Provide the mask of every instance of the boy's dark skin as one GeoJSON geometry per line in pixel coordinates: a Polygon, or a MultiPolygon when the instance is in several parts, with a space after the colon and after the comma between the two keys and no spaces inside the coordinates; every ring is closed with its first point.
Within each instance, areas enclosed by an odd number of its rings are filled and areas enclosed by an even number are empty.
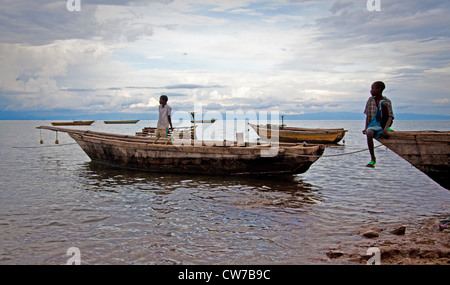
{"type": "MultiPolygon", "coordinates": [[[[368,126],[372,118],[366,117],[366,121],[365,128],[362,133],[367,135],[367,143],[371,157],[372,162],[376,162],[376,158],[374,152],[374,145],[373,141],[374,131],[370,130],[367,130],[367,126],[368,126]]],[[[381,104],[380,103],[383,99],[383,88],[376,82],[372,84],[371,89],[371,94],[375,99],[377,105],[381,104]]],[[[388,130],[392,123],[392,118],[390,117],[389,116],[383,128],[383,132],[381,136],[382,137],[387,138],[389,137],[388,130]]],[[[383,103],[383,109],[385,109],[386,108],[383,103]]]]}
{"type": "MultiPolygon", "coordinates": [[[[160,97],[159,102],[163,107],[166,105],[168,100],[163,99],[165,98],[160,97]]],[[[173,132],[172,120],[171,122],[171,117],[169,114],[168,119],[170,126],[170,128],[173,132]]]]}

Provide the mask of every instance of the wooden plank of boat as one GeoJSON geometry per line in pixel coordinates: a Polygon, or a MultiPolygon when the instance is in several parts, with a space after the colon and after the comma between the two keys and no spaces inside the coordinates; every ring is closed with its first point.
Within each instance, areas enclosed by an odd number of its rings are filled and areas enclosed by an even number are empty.
{"type": "Polygon", "coordinates": [[[105,124],[134,124],[140,121],[141,120],[114,120],[110,121],[104,121],[105,124]]]}
{"type": "Polygon", "coordinates": [[[55,131],[66,132],[74,139],[91,159],[91,160],[119,167],[155,172],[191,173],[236,175],[251,174],[290,174],[306,172],[315,161],[324,153],[324,145],[301,146],[293,144],[282,144],[277,147],[277,151],[271,156],[263,156],[261,151],[268,151],[274,147],[273,145],[257,145],[245,147],[235,146],[224,146],[223,142],[219,142],[215,145],[206,142],[200,143],[193,140],[185,140],[186,144],[182,145],[175,141],[171,144],[167,144],[168,140],[126,135],[112,134],[83,130],[77,130],[47,126],[41,126],[37,129],[46,129],[55,131]]]}
{"type": "MultiPolygon", "coordinates": [[[[310,129],[306,128],[286,127],[278,127],[279,138],[280,142],[289,142],[293,143],[304,142],[316,144],[335,144],[342,140],[347,130],[342,129],[310,129]]],[[[271,125],[259,125],[249,124],[260,136],[271,137],[271,125]]]]}
{"type": "Polygon", "coordinates": [[[91,121],[81,121],[63,122],[52,122],[51,124],[54,126],[65,126],[82,125],[90,125],[95,121],[93,120],[91,121]]]}
{"type": "Polygon", "coordinates": [[[428,131],[397,131],[393,132],[390,132],[388,138],[381,138],[377,140],[398,155],[410,163],[446,189],[450,190],[450,179],[449,172],[450,168],[449,163],[450,159],[450,132],[428,131]]]}
{"type": "MultiPolygon", "coordinates": [[[[176,127],[168,130],[168,135],[169,137],[173,136],[176,138],[185,139],[190,136],[191,140],[195,138],[195,126],[190,126],[192,127],[176,127]]],[[[156,127],[144,127],[141,132],[136,132],[135,134],[136,136],[145,137],[156,137],[156,127]]]]}
{"type": "Polygon", "coordinates": [[[215,119],[211,119],[213,120],[191,120],[191,123],[213,123],[217,120],[215,119]]]}

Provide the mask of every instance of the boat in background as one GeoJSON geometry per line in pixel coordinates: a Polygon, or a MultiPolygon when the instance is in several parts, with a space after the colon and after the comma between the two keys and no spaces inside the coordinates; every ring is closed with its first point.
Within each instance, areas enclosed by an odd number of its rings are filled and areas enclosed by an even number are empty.
{"type": "Polygon", "coordinates": [[[209,120],[191,120],[191,123],[195,124],[202,123],[213,123],[217,120],[216,119],[213,119],[209,120]]]}
{"type": "Polygon", "coordinates": [[[87,126],[85,125],[90,125],[95,121],[93,120],[91,121],[81,121],[63,122],[52,122],[51,124],[54,126],[67,126],[82,125],[87,126]]]}
{"type": "Polygon", "coordinates": [[[116,121],[112,120],[114,121],[104,121],[105,124],[135,124],[141,120],[114,120],[116,121]]]}
{"type": "Polygon", "coordinates": [[[434,131],[394,131],[389,133],[389,138],[379,138],[378,141],[395,153],[410,163],[443,187],[450,190],[450,179],[449,172],[450,168],[449,164],[450,152],[450,132],[434,131]]]}
{"type": "MultiPolygon", "coordinates": [[[[341,141],[345,135],[347,131],[342,128],[330,129],[308,128],[287,127],[283,125],[278,127],[279,139],[280,142],[297,143],[302,143],[304,142],[314,144],[335,144],[341,141]]],[[[256,132],[260,136],[267,137],[271,137],[271,130],[273,125],[268,124],[266,125],[261,125],[249,124],[256,132]]]]}
{"type": "Polygon", "coordinates": [[[319,159],[326,148],[322,145],[315,145],[307,146],[292,144],[278,144],[274,145],[266,144],[240,146],[235,142],[231,144],[221,141],[212,143],[188,139],[172,141],[172,138],[150,138],[137,136],[113,134],[90,131],[47,126],[41,126],[37,129],[45,129],[60,132],[65,132],[76,141],[92,161],[104,163],[112,166],[153,172],[189,173],[229,175],[274,175],[303,173],[307,171],[313,163],[319,159]],[[267,153],[271,155],[263,155],[267,153]]]}

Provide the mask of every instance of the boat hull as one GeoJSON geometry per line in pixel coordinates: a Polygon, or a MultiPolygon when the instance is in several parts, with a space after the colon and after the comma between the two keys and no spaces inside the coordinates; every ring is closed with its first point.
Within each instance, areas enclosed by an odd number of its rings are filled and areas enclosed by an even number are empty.
{"type": "Polygon", "coordinates": [[[450,158],[450,132],[426,131],[417,131],[415,132],[393,132],[389,133],[389,138],[382,138],[378,139],[381,143],[417,168],[443,187],[450,190],[450,181],[449,172],[450,168],[449,164],[450,158]]]}
{"type": "MultiPolygon", "coordinates": [[[[177,145],[176,141],[172,144],[168,144],[168,140],[164,139],[157,141],[153,138],[148,138],[100,133],[88,131],[74,130],[52,127],[38,127],[58,131],[65,131],[76,141],[92,161],[99,162],[118,167],[154,172],[189,173],[234,175],[287,174],[305,173],[315,161],[323,154],[324,146],[320,145],[307,146],[287,145],[278,146],[277,151],[273,156],[262,156],[262,151],[272,149],[274,146],[249,146],[245,147],[233,146],[177,145]]],[[[189,139],[184,142],[195,142],[189,139]]]]}
{"type": "Polygon", "coordinates": [[[54,126],[67,126],[84,125],[90,125],[95,121],[75,121],[71,122],[52,122],[51,124],[54,126]]]}
{"type": "Polygon", "coordinates": [[[104,121],[105,124],[135,124],[141,120],[120,120],[118,121],[104,121]]]}
{"type": "MultiPolygon", "coordinates": [[[[278,127],[279,141],[281,142],[296,143],[300,143],[305,142],[313,144],[335,144],[341,141],[345,135],[346,130],[342,129],[311,129],[305,128],[283,127],[278,127]]],[[[259,136],[267,137],[271,137],[271,125],[256,125],[250,124],[251,127],[256,131],[259,136]]]]}

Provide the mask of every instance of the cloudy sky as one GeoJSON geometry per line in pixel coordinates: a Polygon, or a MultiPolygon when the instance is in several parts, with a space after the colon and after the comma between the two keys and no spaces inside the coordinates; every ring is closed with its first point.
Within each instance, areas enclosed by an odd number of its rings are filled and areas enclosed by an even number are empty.
{"type": "Polygon", "coordinates": [[[195,103],[203,103],[204,110],[222,112],[236,110],[275,110],[287,115],[321,112],[362,112],[369,93],[371,83],[381,79],[388,85],[385,93],[393,102],[395,113],[406,113],[450,115],[450,1],[444,0],[256,0],[138,0],[134,1],[104,0],[40,0],[0,0],[0,112],[13,111],[18,112],[67,110],[82,113],[144,113],[155,112],[160,94],[167,94],[174,110],[192,111],[195,103]],[[367,2],[380,3],[380,11],[369,11],[367,2]],[[77,1],[82,11],[73,11],[77,1]]]}

